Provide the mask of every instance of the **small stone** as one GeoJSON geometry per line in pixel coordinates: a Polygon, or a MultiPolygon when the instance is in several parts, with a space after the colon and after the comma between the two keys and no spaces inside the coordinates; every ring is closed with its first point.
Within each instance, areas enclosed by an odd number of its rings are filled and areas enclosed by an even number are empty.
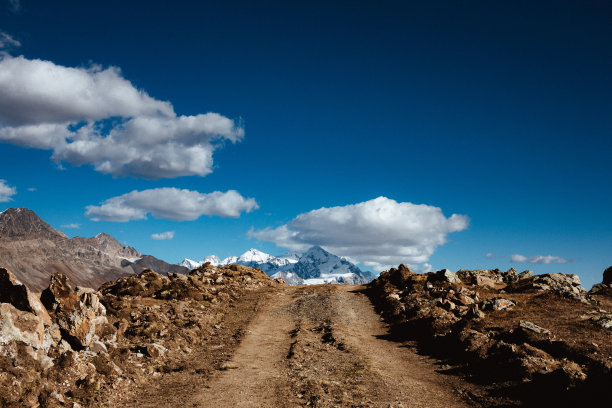
{"type": "Polygon", "coordinates": [[[147,353],[150,357],[155,358],[161,358],[165,356],[168,350],[164,347],[157,343],[151,343],[146,346],[147,353]]]}
{"type": "Polygon", "coordinates": [[[496,311],[508,309],[513,307],[517,304],[513,301],[508,299],[502,298],[496,298],[492,299],[489,299],[483,302],[483,307],[482,305],[483,310],[492,310],[496,311]]]}
{"type": "Polygon", "coordinates": [[[526,330],[539,334],[551,335],[550,331],[535,324],[528,321],[523,320],[519,320],[519,327],[526,330]]]}
{"type": "Polygon", "coordinates": [[[98,340],[94,340],[89,347],[89,350],[93,352],[98,354],[101,353],[108,353],[108,350],[105,344],[98,340]]]}

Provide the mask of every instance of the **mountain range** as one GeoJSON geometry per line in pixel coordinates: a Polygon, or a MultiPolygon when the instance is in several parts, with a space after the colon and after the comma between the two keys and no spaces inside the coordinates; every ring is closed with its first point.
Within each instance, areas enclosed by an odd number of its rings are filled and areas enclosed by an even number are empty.
{"type": "Polygon", "coordinates": [[[32,211],[25,208],[10,208],[0,213],[0,266],[9,269],[20,280],[25,283],[34,291],[40,291],[48,286],[50,276],[56,272],[65,274],[75,285],[96,288],[106,281],[151,268],[162,274],[166,274],[170,272],[187,273],[190,269],[169,264],[152,256],[142,254],[132,247],[122,245],[110,235],[102,233],[90,238],[76,237],[70,238],[60,231],[53,228],[32,211]]]}
{"type": "Polygon", "coordinates": [[[261,269],[273,278],[281,278],[290,284],[314,284],[333,283],[362,284],[367,283],[375,277],[369,271],[362,271],[352,263],[329,252],[318,246],[313,246],[303,254],[291,253],[277,257],[252,248],[238,257],[230,256],[222,260],[215,255],[210,255],[198,262],[186,258],[178,265],[194,269],[209,261],[213,266],[221,266],[229,264],[238,264],[261,269]]]}
{"type": "Polygon", "coordinates": [[[40,291],[48,286],[50,276],[56,272],[63,273],[77,286],[97,288],[103,283],[133,273],[139,273],[146,269],[152,269],[161,274],[176,273],[186,273],[207,262],[217,266],[236,264],[262,269],[268,276],[284,279],[288,284],[309,284],[332,283],[362,284],[370,281],[375,277],[369,272],[363,271],[348,261],[330,253],[319,247],[312,247],[303,254],[292,253],[281,256],[273,256],[253,248],[239,256],[231,256],[222,260],[212,254],[197,262],[187,259],[179,264],[170,264],[151,255],[142,254],[134,248],[123,245],[110,235],[102,233],[90,238],[78,237],[70,238],[60,231],[53,228],[32,211],[26,208],[10,208],[0,213],[0,266],[11,270],[15,277],[26,284],[34,291],[40,291]]]}

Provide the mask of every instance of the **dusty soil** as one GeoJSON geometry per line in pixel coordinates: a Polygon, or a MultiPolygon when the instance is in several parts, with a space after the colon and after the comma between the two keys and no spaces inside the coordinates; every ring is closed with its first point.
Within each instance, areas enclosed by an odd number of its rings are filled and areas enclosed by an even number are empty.
{"type": "Polygon", "coordinates": [[[175,406],[196,407],[285,407],[302,406],[325,407],[456,407],[469,406],[468,396],[474,386],[464,382],[458,377],[441,374],[450,367],[441,366],[438,361],[418,354],[410,343],[400,343],[388,339],[387,328],[359,286],[321,285],[322,286],[269,288],[244,297],[235,306],[234,313],[228,313],[209,343],[190,356],[183,369],[153,377],[134,390],[128,401],[109,401],[110,405],[149,407],[175,406]]]}

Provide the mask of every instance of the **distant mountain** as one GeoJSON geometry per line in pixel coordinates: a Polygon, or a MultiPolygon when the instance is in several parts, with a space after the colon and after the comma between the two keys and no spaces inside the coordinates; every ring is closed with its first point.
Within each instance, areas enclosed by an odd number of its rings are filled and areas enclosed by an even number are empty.
{"type": "Polygon", "coordinates": [[[195,269],[201,266],[204,262],[197,262],[187,258],[186,257],[183,261],[176,265],[178,266],[185,267],[191,270],[195,269]]]}
{"type": "Polygon", "coordinates": [[[165,275],[172,273],[186,274],[190,272],[190,270],[196,268],[189,268],[181,265],[169,264],[162,260],[150,255],[143,255],[142,257],[133,261],[129,260],[125,260],[122,262],[122,266],[131,268],[135,273],[139,273],[147,269],[151,269],[160,274],[165,275]]]}
{"type": "Polygon", "coordinates": [[[362,271],[356,266],[348,261],[330,253],[318,246],[314,246],[301,256],[298,262],[291,267],[291,271],[304,280],[306,284],[332,283],[361,284],[370,282],[374,277],[371,273],[362,271]]]}
{"type": "Polygon", "coordinates": [[[198,262],[185,258],[179,265],[194,269],[207,262],[217,266],[221,266],[234,263],[260,269],[273,278],[281,278],[290,284],[309,284],[332,283],[362,284],[371,281],[374,277],[371,273],[362,271],[353,264],[316,246],[310,249],[302,255],[293,253],[278,257],[270,255],[256,249],[250,249],[238,257],[231,256],[222,260],[214,255],[210,255],[198,262]]]}
{"type": "Polygon", "coordinates": [[[187,272],[188,268],[181,268],[176,265],[170,265],[153,257],[143,255],[134,248],[120,244],[117,240],[108,234],[102,233],[90,238],[77,237],[70,239],[62,232],[54,229],[31,210],[24,208],[10,208],[0,213],[0,266],[9,269],[17,278],[35,291],[40,291],[48,286],[50,276],[55,272],[64,273],[75,285],[96,288],[107,281],[142,270],[145,265],[156,265],[155,270],[160,273],[177,270],[187,272]]]}
{"type": "Polygon", "coordinates": [[[39,239],[59,240],[68,238],[65,234],[53,228],[39,217],[31,210],[24,208],[10,208],[0,213],[0,240],[16,240],[39,239]]]}

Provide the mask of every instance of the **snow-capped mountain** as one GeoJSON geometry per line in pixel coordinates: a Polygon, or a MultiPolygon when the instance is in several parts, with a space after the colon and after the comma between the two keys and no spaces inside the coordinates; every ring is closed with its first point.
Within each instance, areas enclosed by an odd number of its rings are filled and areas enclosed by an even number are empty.
{"type": "Polygon", "coordinates": [[[232,255],[222,260],[214,255],[210,255],[198,262],[186,258],[179,265],[194,269],[208,262],[215,266],[222,266],[230,264],[238,264],[261,269],[273,278],[281,278],[290,284],[311,284],[334,283],[360,284],[370,282],[374,277],[371,273],[362,271],[356,266],[348,261],[330,253],[320,247],[315,246],[302,255],[295,253],[291,253],[277,257],[252,248],[238,257],[232,255]]]}
{"type": "Polygon", "coordinates": [[[201,266],[202,264],[203,263],[199,262],[186,258],[185,259],[177,265],[182,266],[183,266],[190,269],[190,270],[195,269],[201,266]]]}
{"type": "Polygon", "coordinates": [[[314,246],[301,256],[298,262],[290,270],[303,279],[305,284],[339,283],[356,284],[366,283],[373,279],[372,273],[362,271],[356,266],[348,261],[326,251],[320,247],[314,246]]]}
{"type": "Polygon", "coordinates": [[[238,259],[237,262],[241,264],[248,263],[252,262],[258,264],[267,263],[276,258],[271,255],[267,254],[256,249],[251,248],[246,252],[241,255],[238,259]]]}

